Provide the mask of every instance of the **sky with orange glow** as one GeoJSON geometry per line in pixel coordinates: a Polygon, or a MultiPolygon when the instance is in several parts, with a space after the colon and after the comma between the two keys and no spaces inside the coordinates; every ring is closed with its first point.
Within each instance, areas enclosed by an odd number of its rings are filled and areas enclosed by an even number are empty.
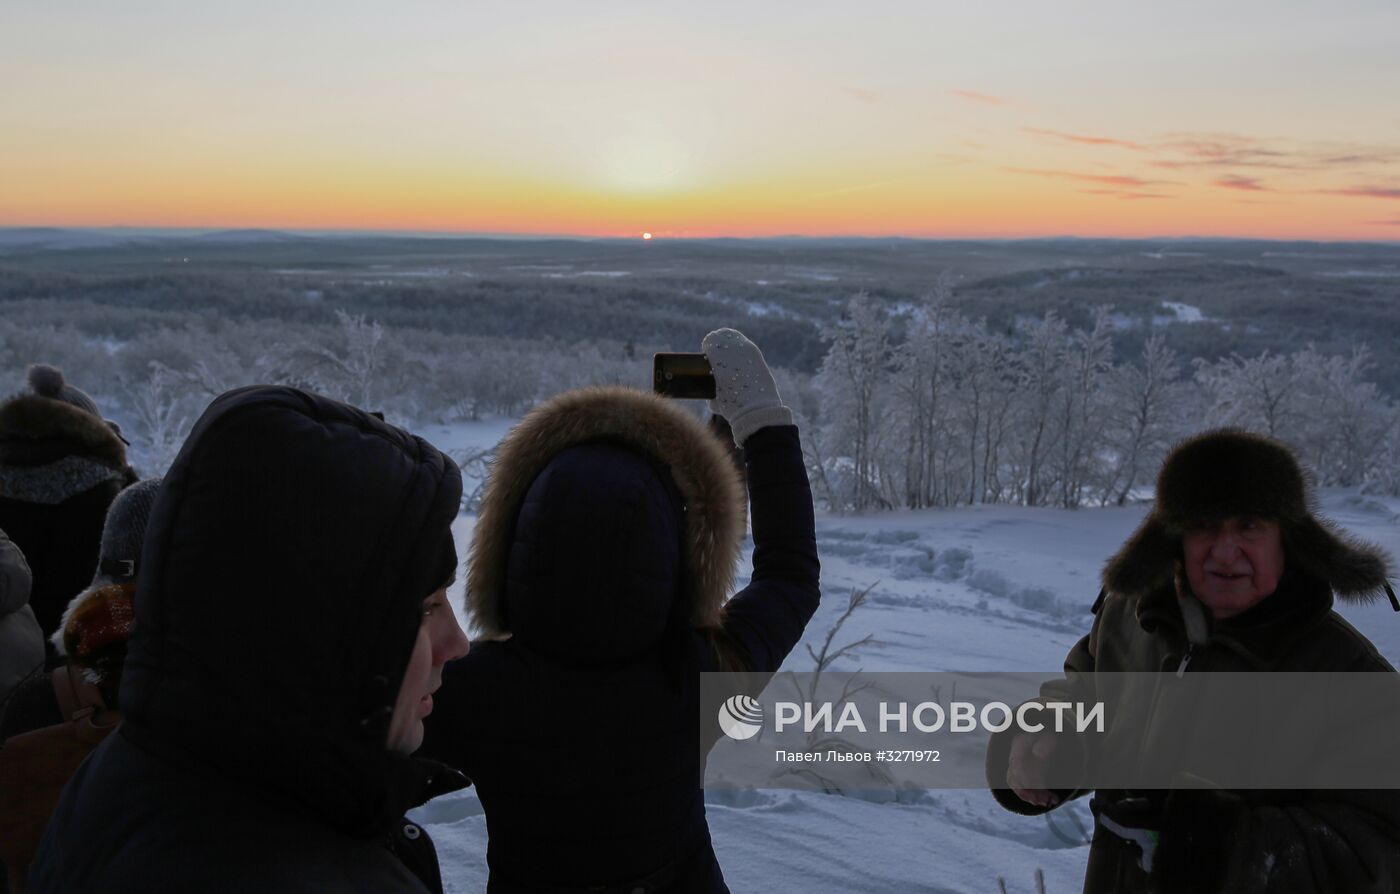
{"type": "Polygon", "coordinates": [[[1400,4],[1392,0],[1177,0],[1171,3],[1019,0],[705,3],[532,2],[472,4],[439,0],[200,3],[148,0],[3,0],[0,17],[0,226],[352,229],[627,236],[899,235],[920,237],[1177,236],[1399,240],[1400,229],[1400,4]]]}

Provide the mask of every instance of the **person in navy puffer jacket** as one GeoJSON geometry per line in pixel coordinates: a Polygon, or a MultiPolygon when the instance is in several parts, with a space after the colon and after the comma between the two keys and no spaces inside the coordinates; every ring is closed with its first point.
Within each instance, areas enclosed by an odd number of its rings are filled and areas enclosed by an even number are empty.
{"type": "Polygon", "coordinates": [[[447,664],[422,754],[461,769],[475,781],[487,820],[489,891],[727,892],[711,843],[700,785],[700,673],[711,670],[774,672],[799,639],[820,600],[812,500],[797,431],[757,347],[738,332],[719,329],[703,341],[718,385],[711,409],[728,419],[745,460],[755,549],[752,582],[728,600],[744,531],[744,492],[731,451],[691,414],[666,398],[626,388],[585,389],[560,395],[529,414],[502,442],[482,504],[469,562],[467,605],[474,626],[483,636],[466,658],[447,664]]]}

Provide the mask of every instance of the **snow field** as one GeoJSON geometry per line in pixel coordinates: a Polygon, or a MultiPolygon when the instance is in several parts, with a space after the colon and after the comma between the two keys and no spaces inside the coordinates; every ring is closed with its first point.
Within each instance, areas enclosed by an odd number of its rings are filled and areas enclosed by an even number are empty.
{"type": "MultiPolygon", "coordinates": [[[[998,506],[882,513],[864,516],[818,516],[818,543],[822,564],[823,603],[784,668],[801,671],[814,668],[806,646],[818,648],[855,589],[871,588],[867,602],[854,613],[834,640],[835,647],[871,635],[875,640],[832,666],[839,671],[1060,671],[1066,651],[1089,629],[1100,568],[1147,514],[1147,504],[1120,508],[1069,510],[998,506]]],[[[737,892],[995,892],[1001,875],[1010,893],[1034,891],[1034,873],[1041,868],[1051,894],[1080,891],[1087,854],[1086,833],[1092,823],[1084,800],[1037,819],[1011,815],[982,790],[868,792],[859,797],[776,790],[713,791],[707,795],[707,811],[715,848],[731,889],[737,892]]],[[[486,820],[471,789],[425,804],[413,817],[429,829],[437,846],[448,892],[475,892],[485,889],[486,820]]],[[[1400,555],[1400,499],[1371,497],[1347,489],[1322,493],[1322,513],[1350,532],[1400,555]]],[[[1383,599],[1379,604],[1338,607],[1394,663],[1400,663],[1400,618],[1383,599]]],[[[509,429],[509,420],[424,431],[428,439],[451,451],[487,443],[509,429]]],[[[463,515],[454,526],[460,556],[466,560],[474,517],[463,515]]],[[[459,613],[465,575],[460,574],[452,598],[459,613]]]]}

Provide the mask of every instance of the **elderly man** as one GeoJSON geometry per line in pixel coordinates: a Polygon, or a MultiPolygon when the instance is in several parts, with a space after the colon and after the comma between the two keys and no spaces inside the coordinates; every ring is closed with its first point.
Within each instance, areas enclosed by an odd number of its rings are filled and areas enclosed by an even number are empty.
{"type": "MultiPolygon", "coordinates": [[[[1201,671],[1395,672],[1369,641],[1333,611],[1333,593],[1346,600],[1365,600],[1389,590],[1386,558],[1376,547],[1351,539],[1313,516],[1302,470],[1290,451],[1275,440],[1223,429],[1201,435],[1176,446],[1159,472],[1155,510],[1107,565],[1093,628],[1066,657],[1066,680],[1046,684],[1044,695],[1073,698],[1111,672],[1143,672],[1119,679],[1122,702],[1148,721],[1129,737],[1111,726],[1098,746],[1107,752],[1130,741],[1137,758],[1151,755],[1161,736],[1178,733],[1182,715],[1168,719],[1158,701],[1163,680],[1201,671]]],[[[1088,892],[1379,892],[1400,890],[1400,800],[1394,792],[1369,790],[1236,790],[1192,786],[1163,791],[1097,791],[1091,804],[1096,820],[1084,890],[1088,892]]],[[[987,755],[988,781],[1001,805],[1025,816],[1043,813],[1086,791],[1055,790],[1049,782],[1052,767],[1064,765],[1069,748],[1053,734],[1012,731],[993,736],[987,755]]]]}

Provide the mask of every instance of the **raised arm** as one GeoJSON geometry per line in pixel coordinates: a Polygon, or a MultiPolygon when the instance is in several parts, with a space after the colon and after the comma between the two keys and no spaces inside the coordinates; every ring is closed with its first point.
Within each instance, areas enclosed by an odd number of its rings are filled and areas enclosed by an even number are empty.
{"type": "Polygon", "coordinates": [[[811,492],[797,430],[757,346],[735,330],[725,329],[710,333],[702,344],[716,377],[716,397],[710,408],[730,422],[736,443],[743,448],[748,484],[754,547],[752,581],[726,604],[723,633],[741,651],[750,671],[774,672],[798,641],[820,600],[819,573],[811,492]]]}

